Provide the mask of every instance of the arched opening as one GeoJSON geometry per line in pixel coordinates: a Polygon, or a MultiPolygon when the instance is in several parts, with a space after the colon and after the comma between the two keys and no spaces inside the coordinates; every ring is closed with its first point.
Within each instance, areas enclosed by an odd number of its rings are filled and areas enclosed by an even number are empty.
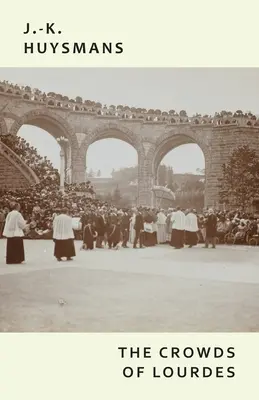
{"type": "MultiPolygon", "coordinates": [[[[33,167],[33,159],[36,160],[36,154],[38,165],[41,161],[39,157],[43,158],[42,162],[47,163],[49,174],[52,172],[57,175],[60,170],[60,165],[61,161],[60,155],[62,146],[64,157],[65,181],[69,183],[71,182],[71,153],[72,139],[68,128],[61,117],[54,116],[48,112],[44,114],[39,110],[33,110],[20,118],[20,120],[14,122],[11,128],[10,133],[25,140],[27,142],[22,142],[23,146],[26,145],[30,152],[27,152],[27,164],[33,167]],[[57,143],[60,137],[67,139],[61,144],[57,143]]],[[[40,168],[34,168],[34,172],[41,174],[40,168]]]]}
{"type": "Polygon", "coordinates": [[[30,146],[36,149],[37,153],[42,157],[47,157],[51,162],[55,168],[60,169],[60,146],[54,136],[45,130],[42,129],[35,126],[24,125],[18,130],[17,136],[21,137],[27,142],[28,142],[30,146]]]}
{"type": "MultiPolygon", "coordinates": [[[[179,205],[184,208],[195,208],[200,211],[204,208],[205,196],[205,156],[203,151],[193,138],[185,135],[175,135],[167,139],[158,146],[155,154],[153,167],[156,185],[162,186],[166,186],[175,193],[175,199],[172,203],[173,206],[179,205]]],[[[158,202],[165,206],[163,199],[156,199],[156,206],[158,202]]]]}
{"type": "Polygon", "coordinates": [[[135,205],[137,204],[138,190],[138,154],[136,149],[127,137],[118,132],[113,132],[113,134],[107,132],[99,136],[89,145],[86,155],[86,170],[85,179],[92,182],[97,198],[121,208],[135,205]]]}

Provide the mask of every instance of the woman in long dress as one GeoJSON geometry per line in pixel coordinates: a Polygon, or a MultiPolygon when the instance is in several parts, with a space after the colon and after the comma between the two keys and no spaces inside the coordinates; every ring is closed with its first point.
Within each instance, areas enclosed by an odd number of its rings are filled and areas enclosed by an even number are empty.
{"type": "Polygon", "coordinates": [[[17,202],[10,205],[11,210],[8,214],[6,218],[3,234],[7,239],[6,256],[6,264],[20,264],[25,261],[25,256],[23,240],[24,234],[23,230],[24,230],[26,226],[26,222],[20,212],[20,206],[17,202]]]}

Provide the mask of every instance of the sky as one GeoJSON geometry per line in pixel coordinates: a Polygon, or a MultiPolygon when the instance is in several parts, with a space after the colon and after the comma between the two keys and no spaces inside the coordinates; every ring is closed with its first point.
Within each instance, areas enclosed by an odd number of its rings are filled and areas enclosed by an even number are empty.
{"type": "MultiPolygon", "coordinates": [[[[88,99],[108,105],[129,105],[130,107],[157,108],[163,111],[173,109],[177,111],[184,109],[190,116],[196,113],[207,114],[213,114],[222,110],[235,111],[239,109],[259,115],[259,68],[124,68],[26,68],[0,68],[0,80],[5,80],[22,85],[27,85],[48,92],[52,91],[73,98],[80,95],[84,100],[88,99]]],[[[117,139],[105,139],[94,143],[89,148],[87,154],[87,168],[96,171],[100,169],[103,177],[108,177],[113,169],[133,166],[137,164],[137,153],[133,147],[117,139]]],[[[204,169],[204,157],[200,148],[194,144],[187,144],[174,149],[163,158],[162,163],[172,166],[175,173],[195,173],[197,169],[204,169]]],[[[58,169],[59,167],[59,145],[51,135],[38,128],[30,126],[23,126],[18,133],[36,147],[41,155],[46,155],[58,169]]]]}

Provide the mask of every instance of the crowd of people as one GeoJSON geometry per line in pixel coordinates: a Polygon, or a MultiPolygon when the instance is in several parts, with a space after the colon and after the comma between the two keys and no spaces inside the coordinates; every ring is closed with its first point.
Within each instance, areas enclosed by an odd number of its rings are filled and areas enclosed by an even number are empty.
{"type": "MultiPolygon", "coordinates": [[[[49,189],[58,188],[60,180],[59,172],[47,158],[46,156],[43,157],[38,154],[37,149],[29,144],[26,140],[21,137],[8,134],[9,135],[1,135],[0,140],[18,155],[35,173],[41,183],[35,186],[38,192],[42,188],[46,187],[49,189]]],[[[90,193],[92,196],[94,193],[93,185],[92,187],[90,180],[86,182],[69,184],[65,182],[65,188],[68,193],[75,192],[79,192],[90,193]]]]}
{"type": "Polygon", "coordinates": [[[40,182],[37,184],[21,190],[10,190],[2,186],[0,189],[0,237],[3,230],[4,221],[10,209],[10,202],[19,202],[22,214],[26,221],[25,237],[32,238],[50,238],[52,229],[53,220],[53,216],[57,210],[64,207],[68,207],[72,216],[79,217],[85,206],[94,195],[94,190],[90,181],[74,184],[69,184],[65,183],[65,195],[60,191],[59,184],[60,180],[58,171],[46,157],[42,157],[37,153],[37,149],[32,146],[19,136],[7,135],[1,135],[0,140],[18,155],[36,174],[40,182]]]}
{"type": "Polygon", "coordinates": [[[170,208],[166,210],[147,207],[140,207],[121,209],[95,198],[93,188],[90,181],[80,184],[65,185],[65,193],[61,192],[59,186],[59,173],[47,159],[38,155],[36,148],[32,147],[23,138],[7,135],[0,138],[7,145],[28,164],[39,177],[40,183],[22,190],[8,190],[4,188],[0,188],[0,237],[6,236],[11,228],[7,226],[8,217],[13,211],[17,211],[22,217],[22,227],[23,237],[31,239],[54,239],[55,222],[59,216],[66,215],[66,221],[71,221],[73,234],[73,238],[82,240],[84,249],[104,248],[117,249],[120,244],[124,248],[128,248],[130,242],[134,248],[148,247],[167,243],[177,249],[181,248],[186,244],[190,247],[194,246],[199,242],[204,242],[207,248],[210,241],[214,249],[218,242],[227,243],[250,243],[250,239],[254,240],[253,244],[259,244],[259,220],[254,216],[240,211],[218,212],[211,210],[204,210],[198,213],[194,210],[183,210],[179,207],[175,209],[170,208]]]}
{"type": "Polygon", "coordinates": [[[51,162],[46,158],[39,155],[36,148],[30,145],[26,140],[21,137],[12,135],[1,135],[0,140],[18,155],[35,173],[39,179],[42,186],[46,184],[50,184],[59,185],[59,174],[58,170],[54,168],[51,162]]]}
{"type": "MultiPolygon", "coordinates": [[[[234,234],[234,238],[244,238],[250,229],[251,237],[258,237],[259,227],[259,221],[252,217],[235,213],[235,215],[222,213],[216,214],[212,208],[200,215],[194,210],[181,210],[180,206],[175,209],[159,210],[146,207],[119,210],[107,204],[96,204],[90,203],[85,206],[80,218],[80,225],[77,229],[81,231],[82,249],[91,250],[98,248],[118,249],[120,244],[124,248],[128,248],[131,242],[134,249],[153,246],[157,244],[168,243],[176,249],[181,249],[186,245],[190,248],[197,245],[199,241],[203,241],[207,249],[211,242],[212,248],[216,248],[217,239],[232,232],[233,228],[237,228],[234,234]]],[[[76,255],[74,246],[75,232],[73,228],[73,220],[70,209],[63,205],[61,209],[55,209],[49,220],[48,231],[48,239],[54,239],[55,245],[54,254],[58,261],[62,261],[62,256],[70,260],[76,255]]],[[[28,228],[28,221],[22,216],[20,204],[14,201],[10,203],[10,208],[4,222],[2,218],[3,236],[7,237],[7,264],[24,262],[23,236],[28,228]]],[[[41,208],[37,202],[32,210],[34,222],[41,218],[41,208]]],[[[1,210],[0,215],[4,214],[1,210]]]]}

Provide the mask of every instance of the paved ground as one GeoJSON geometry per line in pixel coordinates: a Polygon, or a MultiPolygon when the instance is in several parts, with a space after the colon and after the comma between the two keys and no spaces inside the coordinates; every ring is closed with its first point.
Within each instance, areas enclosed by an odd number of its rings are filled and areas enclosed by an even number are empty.
{"type": "Polygon", "coordinates": [[[89,332],[140,331],[155,332],[250,331],[259,331],[259,247],[231,246],[220,246],[215,250],[198,248],[177,250],[163,245],[142,250],[122,249],[115,251],[109,250],[79,251],[80,243],[76,241],[77,255],[74,261],[57,263],[53,257],[53,241],[25,241],[26,255],[26,264],[18,266],[5,266],[5,240],[0,240],[0,332],[89,332]]]}

